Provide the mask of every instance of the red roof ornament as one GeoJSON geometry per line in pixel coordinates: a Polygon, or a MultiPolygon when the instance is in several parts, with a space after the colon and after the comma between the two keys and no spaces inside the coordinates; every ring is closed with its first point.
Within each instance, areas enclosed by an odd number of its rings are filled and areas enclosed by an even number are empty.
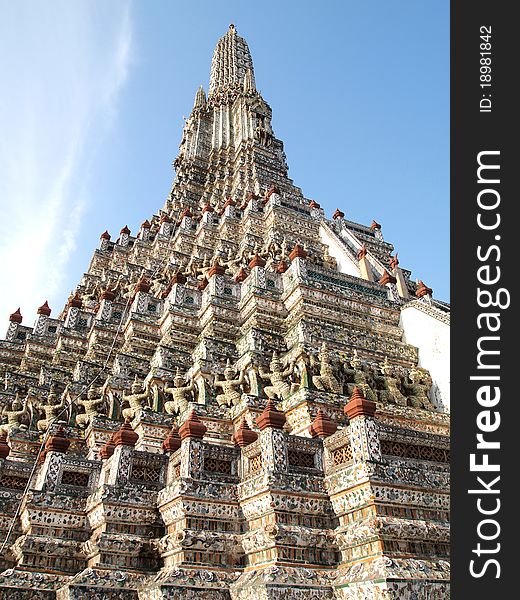
{"type": "Polygon", "coordinates": [[[187,439],[189,438],[202,439],[208,428],[202,423],[195,410],[193,408],[187,420],[183,423],[179,430],[181,440],[187,439]]]}
{"type": "Polygon", "coordinates": [[[248,272],[242,267],[241,266],[239,270],[237,273],[234,278],[235,282],[240,283],[244,281],[248,276],[248,272]]]}
{"type": "Polygon", "coordinates": [[[9,316],[9,320],[10,322],[14,322],[19,324],[22,323],[23,318],[19,307],[16,311],[9,316]]]}
{"type": "Polygon", "coordinates": [[[123,234],[130,235],[131,231],[126,224],[120,231],[120,234],[123,234]]]}
{"type": "Polygon", "coordinates": [[[214,275],[224,275],[226,270],[225,266],[221,265],[220,261],[218,257],[213,261],[213,263],[207,274],[208,279],[214,275]]]}
{"type": "Polygon", "coordinates": [[[275,405],[274,401],[271,397],[268,401],[266,406],[261,414],[256,418],[256,422],[262,431],[268,427],[276,429],[282,429],[286,421],[285,414],[277,409],[275,405]]]}
{"type": "Polygon", "coordinates": [[[150,292],[151,284],[148,279],[143,276],[139,279],[139,280],[136,285],[136,292],[141,292],[146,293],[150,292]]]}
{"type": "Polygon", "coordinates": [[[187,280],[186,276],[184,274],[181,270],[177,270],[173,275],[171,280],[171,284],[185,284],[187,280]]]}
{"type": "Polygon", "coordinates": [[[251,429],[245,418],[243,418],[237,430],[232,437],[232,441],[234,442],[235,446],[244,447],[250,444],[258,439],[258,434],[251,429]]]}
{"type": "Polygon", "coordinates": [[[396,255],[390,257],[390,263],[389,263],[391,268],[394,269],[399,265],[398,255],[396,252],[396,255]]]}
{"type": "Polygon", "coordinates": [[[280,273],[281,274],[285,273],[287,271],[288,267],[285,261],[282,258],[276,268],[276,272],[280,273]]]}
{"type": "Polygon", "coordinates": [[[379,230],[381,229],[381,225],[374,220],[373,219],[370,228],[373,230],[379,230]]]}
{"type": "Polygon", "coordinates": [[[230,197],[228,197],[223,207],[223,209],[224,209],[229,206],[235,206],[236,204],[236,202],[230,197]]]}
{"type": "Polygon", "coordinates": [[[41,315],[50,316],[51,314],[51,309],[48,304],[48,301],[46,300],[43,305],[38,308],[37,310],[37,314],[41,315]]]}
{"type": "Polygon", "coordinates": [[[207,212],[214,212],[214,208],[208,203],[207,204],[206,203],[202,209],[202,214],[206,213],[207,212]]]}
{"type": "Polygon", "coordinates": [[[173,453],[177,451],[181,446],[181,438],[179,434],[179,431],[176,426],[173,426],[168,435],[164,440],[162,445],[163,453],[173,453]]]}
{"type": "Polygon", "coordinates": [[[184,217],[192,217],[192,214],[189,207],[188,207],[184,209],[180,216],[181,221],[184,217]]]}
{"type": "Polygon", "coordinates": [[[5,459],[9,456],[11,448],[7,442],[7,433],[3,432],[0,436],[0,459],[5,459]]]}
{"type": "Polygon", "coordinates": [[[114,301],[116,297],[116,293],[109,289],[104,289],[106,290],[103,290],[100,296],[100,299],[103,300],[114,301]]]}
{"type": "Polygon", "coordinates": [[[367,249],[365,244],[363,243],[357,254],[357,259],[360,260],[366,257],[367,253],[367,249]]]}
{"type": "Polygon", "coordinates": [[[382,277],[378,280],[381,285],[391,284],[395,284],[397,282],[396,278],[392,275],[391,275],[385,268],[382,277]]]}
{"type": "Polygon", "coordinates": [[[339,218],[342,219],[345,217],[345,213],[343,212],[338,208],[337,207],[332,217],[334,220],[339,218]]]}
{"type": "Polygon", "coordinates": [[[46,454],[52,451],[62,453],[66,453],[70,445],[71,441],[66,437],[64,427],[60,425],[54,434],[50,435],[45,444],[44,453],[46,454]]]}
{"type": "Polygon", "coordinates": [[[75,308],[82,308],[82,299],[77,290],[74,295],[70,300],[69,302],[69,306],[75,308]]]}
{"type": "Polygon", "coordinates": [[[197,288],[202,291],[207,288],[207,286],[209,282],[205,275],[204,278],[198,283],[197,288]]]}
{"type": "Polygon", "coordinates": [[[135,447],[136,444],[139,438],[139,436],[133,429],[130,424],[130,419],[126,418],[124,423],[123,423],[118,431],[113,434],[113,442],[115,447],[122,446],[135,447]]]}
{"type": "Polygon", "coordinates": [[[293,249],[289,255],[290,260],[293,261],[297,258],[301,258],[303,259],[307,258],[307,253],[305,249],[298,243],[296,243],[293,249]]]}
{"type": "Polygon", "coordinates": [[[116,447],[114,442],[115,432],[113,432],[107,441],[104,445],[100,447],[99,451],[99,455],[102,460],[106,460],[112,456],[116,447]]]}
{"type": "Polygon", "coordinates": [[[361,416],[373,417],[376,409],[376,403],[365,398],[359,388],[355,385],[350,399],[345,406],[344,409],[345,414],[351,419],[361,416]]]}
{"type": "Polygon", "coordinates": [[[266,265],[266,261],[257,253],[256,252],[254,256],[252,259],[249,263],[249,268],[252,269],[255,267],[263,267],[266,265]]]}
{"type": "Polygon", "coordinates": [[[151,227],[150,221],[146,220],[141,224],[141,229],[150,229],[151,227]]]}
{"type": "Polygon", "coordinates": [[[269,199],[272,194],[280,194],[280,190],[279,189],[276,185],[272,185],[266,193],[265,197],[267,198],[265,199],[269,199]]]}
{"type": "Polygon", "coordinates": [[[311,200],[309,204],[309,205],[311,208],[315,208],[317,209],[321,208],[321,205],[314,200],[311,200]]]}
{"type": "Polygon", "coordinates": [[[108,240],[107,241],[111,239],[111,237],[108,231],[106,230],[101,234],[100,239],[104,240],[108,240]]]}
{"type": "Polygon", "coordinates": [[[337,428],[337,424],[333,421],[325,416],[321,408],[319,408],[313,421],[308,429],[312,437],[317,437],[324,438],[329,436],[336,432],[337,428]]]}
{"type": "Polygon", "coordinates": [[[429,295],[432,296],[433,292],[433,290],[424,284],[423,281],[419,280],[417,289],[415,295],[419,298],[429,295]]]}
{"type": "Polygon", "coordinates": [[[160,220],[160,224],[165,223],[171,223],[172,221],[172,219],[165,213],[164,212],[161,216],[160,220]]]}

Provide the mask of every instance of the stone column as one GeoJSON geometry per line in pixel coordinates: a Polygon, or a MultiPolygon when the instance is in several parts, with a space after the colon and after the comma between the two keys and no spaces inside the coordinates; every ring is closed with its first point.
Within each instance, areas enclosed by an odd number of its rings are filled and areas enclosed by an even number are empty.
{"type": "Polygon", "coordinates": [[[351,443],[353,458],[356,463],[381,460],[381,449],[374,416],[376,407],[375,403],[363,397],[358,387],[354,387],[352,395],[345,407],[345,412],[350,419],[351,443]]]}

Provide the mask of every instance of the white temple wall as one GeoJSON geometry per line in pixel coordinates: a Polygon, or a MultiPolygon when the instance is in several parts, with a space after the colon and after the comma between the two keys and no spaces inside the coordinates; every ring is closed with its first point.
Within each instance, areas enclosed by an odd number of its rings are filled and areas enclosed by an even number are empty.
{"type": "Polygon", "coordinates": [[[417,347],[419,351],[419,366],[429,370],[433,380],[431,395],[431,400],[436,407],[444,412],[450,412],[450,328],[448,324],[413,306],[405,306],[401,312],[400,325],[403,331],[403,341],[417,347]]]}

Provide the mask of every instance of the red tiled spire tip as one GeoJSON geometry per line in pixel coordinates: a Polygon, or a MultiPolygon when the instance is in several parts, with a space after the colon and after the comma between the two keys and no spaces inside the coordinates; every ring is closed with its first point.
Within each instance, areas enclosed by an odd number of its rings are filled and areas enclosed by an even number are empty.
{"type": "Polygon", "coordinates": [[[108,231],[106,230],[101,234],[100,239],[105,240],[110,240],[111,238],[111,237],[108,231]]]}
{"type": "Polygon", "coordinates": [[[171,282],[172,286],[174,284],[185,284],[187,280],[187,279],[183,272],[179,270],[173,274],[173,276],[171,282]]]}
{"type": "Polygon", "coordinates": [[[317,209],[321,208],[321,205],[314,200],[311,200],[309,204],[310,207],[313,208],[317,208],[317,209]]]}
{"type": "Polygon", "coordinates": [[[242,267],[241,266],[239,270],[237,273],[234,278],[235,282],[240,283],[244,281],[248,276],[248,272],[242,267]]]}
{"type": "Polygon", "coordinates": [[[187,439],[189,438],[202,439],[208,428],[202,423],[195,410],[193,408],[187,420],[183,423],[179,430],[181,440],[187,439]]]}
{"type": "Polygon", "coordinates": [[[198,283],[197,288],[202,291],[207,287],[207,286],[209,282],[205,275],[204,278],[198,283]]]}
{"type": "Polygon", "coordinates": [[[252,259],[249,264],[249,268],[251,269],[255,267],[264,267],[266,263],[266,261],[257,253],[256,252],[254,256],[252,259]]]}
{"type": "Polygon", "coordinates": [[[394,269],[399,265],[398,255],[396,252],[396,255],[390,257],[390,263],[389,263],[391,268],[394,269]]]}
{"type": "Polygon", "coordinates": [[[431,296],[433,294],[433,290],[427,286],[425,285],[423,281],[419,280],[418,285],[418,287],[416,291],[416,297],[420,298],[424,296],[429,295],[431,296]]]}
{"type": "Polygon", "coordinates": [[[22,323],[23,318],[21,313],[20,310],[20,306],[16,311],[9,316],[9,321],[11,322],[15,322],[19,324],[22,323]]]}
{"type": "Polygon", "coordinates": [[[213,263],[207,275],[208,278],[214,275],[224,275],[226,270],[225,266],[221,265],[219,260],[217,256],[213,262],[213,263]]]}
{"type": "Polygon", "coordinates": [[[136,444],[139,438],[138,434],[134,431],[130,424],[130,419],[126,418],[124,423],[123,423],[118,431],[113,434],[113,442],[115,447],[122,446],[135,447],[136,444]]]}
{"type": "Polygon", "coordinates": [[[116,293],[109,289],[105,289],[107,290],[103,290],[100,296],[100,299],[103,300],[114,301],[116,297],[116,293]]]}
{"type": "Polygon", "coordinates": [[[179,431],[176,426],[173,426],[168,435],[163,442],[162,447],[164,453],[173,453],[180,448],[181,444],[181,438],[179,434],[179,431]]]}
{"type": "Polygon", "coordinates": [[[99,450],[99,454],[102,460],[105,460],[111,457],[113,454],[116,446],[115,445],[114,439],[116,432],[113,432],[110,436],[106,443],[102,446],[101,446],[99,450]]]}
{"type": "Polygon", "coordinates": [[[66,453],[70,445],[70,440],[66,437],[64,428],[60,425],[54,434],[50,436],[47,440],[45,444],[45,454],[52,451],[62,453],[66,453]]]}
{"type": "Polygon", "coordinates": [[[269,199],[272,194],[277,193],[275,194],[280,194],[280,190],[279,189],[276,185],[272,185],[266,193],[266,199],[269,199]]]}
{"type": "Polygon", "coordinates": [[[6,459],[9,455],[11,450],[9,445],[7,442],[7,433],[3,432],[0,436],[0,459],[6,459]]]}
{"type": "Polygon", "coordinates": [[[276,272],[283,274],[284,273],[287,271],[288,267],[285,261],[282,259],[279,263],[276,268],[276,272]]]}
{"type": "Polygon", "coordinates": [[[223,207],[223,209],[224,209],[229,206],[235,206],[236,204],[236,202],[230,197],[228,197],[223,207]]]}
{"type": "Polygon", "coordinates": [[[265,408],[261,414],[256,418],[256,422],[262,431],[268,427],[276,429],[282,429],[286,421],[285,414],[277,409],[273,399],[269,399],[265,408]]]}
{"type": "Polygon", "coordinates": [[[353,389],[351,397],[344,408],[344,412],[351,420],[359,416],[363,416],[374,417],[376,406],[374,402],[365,398],[359,388],[356,385],[353,389]]]}
{"type": "Polygon", "coordinates": [[[367,249],[365,244],[363,243],[357,254],[358,261],[366,257],[367,253],[367,249]]]}
{"type": "Polygon", "coordinates": [[[40,306],[37,310],[37,314],[41,315],[50,316],[51,314],[51,309],[48,304],[48,301],[46,300],[43,305],[40,306]]]}
{"type": "Polygon", "coordinates": [[[120,234],[124,234],[128,235],[132,232],[131,231],[126,224],[120,231],[120,234]]]}
{"type": "Polygon", "coordinates": [[[298,243],[297,242],[293,249],[289,255],[290,260],[293,261],[297,258],[301,258],[303,259],[307,258],[307,253],[305,249],[298,243]]]}
{"type": "Polygon", "coordinates": [[[163,223],[171,223],[172,221],[172,219],[165,213],[164,212],[161,216],[160,221],[161,225],[163,223]]]}
{"type": "Polygon", "coordinates": [[[390,275],[390,274],[385,268],[382,277],[378,280],[381,285],[391,284],[395,284],[397,280],[396,279],[393,275],[390,275]]]}
{"type": "Polygon", "coordinates": [[[258,434],[251,429],[245,418],[243,418],[237,430],[232,437],[232,441],[234,442],[235,446],[244,447],[250,444],[258,439],[258,434]]]}
{"type": "Polygon", "coordinates": [[[82,300],[78,292],[76,290],[76,292],[69,302],[69,306],[72,307],[77,308],[81,308],[82,306],[82,300]]]}
{"type": "Polygon", "coordinates": [[[317,437],[324,438],[329,436],[336,432],[337,428],[337,424],[330,419],[325,416],[321,408],[319,408],[315,417],[308,429],[312,437],[317,437]]]}
{"type": "Polygon", "coordinates": [[[188,207],[184,209],[180,216],[181,220],[185,217],[192,217],[192,214],[189,207],[188,207]]]}
{"type": "Polygon", "coordinates": [[[150,229],[151,227],[150,221],[146,220],[141,224],[141,229],[150,229]]]}
{"type": "Polygon", "coordinates": [[[372,230],[381,229],[381,225],[377,222],[374,220],[373,219],[370,227],[372,230]]]}
{"type": "Polygon", "coordinates": [[[202,214],[206,213],[207,212],[214,212],[214,208],[208,203],[207,204],[206,203],[202,209],[202,214]]]}
{"type": "Polygon", "coordinates": [[[344,218],[345,214],[345,213],[338,208],[337,207],[332,217],[333,219],[344,218]]]}
{"type": "Polygon", "coordinates": [[[139,279],[136,285],[136,292],[140,292],[147,293],[150,291],[151,285],[150,281],[146,278],[144,276],[139,279]]]}

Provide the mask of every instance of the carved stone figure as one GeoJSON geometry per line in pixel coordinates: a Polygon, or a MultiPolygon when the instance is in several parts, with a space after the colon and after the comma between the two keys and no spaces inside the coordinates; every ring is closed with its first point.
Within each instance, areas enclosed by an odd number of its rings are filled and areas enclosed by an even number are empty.
{"type": "Polygon", "coordinates": [[[149,384],[146,385],[143,391],[143,385],[138,381],[137,374],[131,386],[131,394],[123,394],[122,399],[124,404],[126,402],[130,405],[122,410],[122,414],[123,418],[133,419],[141,413],[141,412],[147,408],[145,402],[148,398],[149,392],[149,384]]]}
{"type": "Polygon", "coordinates": [[[409,373],[410,384],[406,380],[403,384],[408,400],[409,405],[415,408],[423,408],[429,410],[433,410],[434,408],[429,398],[429,394],[432,384],[431,378],[426,370],[415,367],[409,373]]]}
{"type": "Polygon", "coordinates": [[[382,375],[375,375],[376,382],[380,384],[378,392],[379,400],[383,403],[394,403],[399,405],[406,406],[407,402],[406,398],[402,393],[400,389],[400,381],[401,379],[394,366],[389,363],[387,355],[383,364],[380,368],[382,375]]]}
{"type": "Polygon", "coordinates": [[[185,379],[182,375],[178,367],[173,381],[174,385],[173,387],[165,387],[164,391],[172,396],[172,400],[166,401],[164,405],[165,411],[169,414],[178,414],[183,412],[189,407],[189,401],[187,396],[195,387],[192,379],[188,385],[185,385],[185,379]]]}
{"type": "Polygon", "coordinates": [[[259,373],[262,379],[266,381],[270,381],[272,385],[264,387],[264,391],[268,398],[273,399],[277,398],[281,400],[286,398],[300,387],[300,383],[288,383],[287,378],[294,372],[294,362],[291,362],[288,367],[284,369],[281,361],[278,357],[278,354],[274,350],[270,364],[270,372],[265,372],[260,366],[259,373]]]}
{"type": "Polygon", "coordinates": [[[327,347],[324,342],[319,353],[320,361],[320,375],[313,376],[312,380],[314,385],[318,390],[329,391],[335,393],[341,393],[341,385],[337,378],[335,377],[333,368],[331,364],[327,347]]]}
{"type": "Polygon", "coordinates": [[[106,394],[109,383],[109,377],[107,379],[102,387],[96,386],[92,386],[87,390],[87,399],[78,398],[77,403],[85,408],[85,413],[79,414],[76,417],[76,423],[79,427],[86,428],[92,420],[93,418],[103,413],[99,410],[106,402],[106,394]]]}
{"type": "Polygon", "coordinates": [[[230,361],[228,358],[224,372],[224,380],[218,381],[218,375],[215,374],[214,387],[222,389],[222,393],[217,395],[216,399],[218,404],[230,407],[240,402],[241,396],[241,392],[238,390],[244,381],[245,372],[243,369],[235,380],[236,371],[231,366],[230,361]]]}
{"type": "Polygon", "coordinates": [[[17,392],[9,407],[5,406],[2,411],[2,416],[7,417],[7,423],[0,426],[0,434],[5,433],[9,433],[16,429],[25,429],[28,427],[21,422],[25,416],[29,414],[27,408],[27,397],[22,401],[20,401],[18,392],[17,392]]]}
{"type": "Polygon", "coordinates": [[[62,395],[61,400],[54,386],[52,386],[47,396],[46,402],[42,401],[36,401],[35,406],[45,414],[45,418],[38,420],[37,425],[38,432],[45,432],[53,421],[58,420],[60,416],[63,416],[63,409],[66,403],[66,398],[69,386],[67,385],[62,395]]]}
{"type": "Polygon", "coordinates": [[[344,364],[344,372],[347,382],[347,394],[350,396],[356,386],[361,389],[365,398],[374,401],[377,399],[376,395],[370,387],[366,373],[362,367],[362,363],[359,358],[357,350],[354,350],[353,358],[349,361],[347,360],[344,364]]]}

